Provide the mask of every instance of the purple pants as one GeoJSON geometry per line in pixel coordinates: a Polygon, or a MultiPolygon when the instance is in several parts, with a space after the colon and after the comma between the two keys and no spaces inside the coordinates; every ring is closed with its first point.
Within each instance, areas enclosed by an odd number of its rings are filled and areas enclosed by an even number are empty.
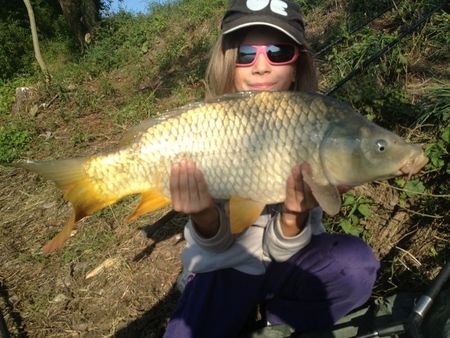
{"type": "Polygon", "coordinates": [[[265,307],[267,320],[272,324],[286,324],[300,331],[331,327],[335,322],[353,309],[363,304],[368,300],[379,268],[379,264],[370,247],[357,237],[344,235],[333,235],[324,233],[313,237],[310,244],[284,263],[271,263],[264,275],[249,275],[233,269],[226,269],[205,273],[199,273],[188,283],[169,322],[164,337],[182,338],[195,337],[237,337],[254,311],[257,304],[261,304],[265,307]]]}

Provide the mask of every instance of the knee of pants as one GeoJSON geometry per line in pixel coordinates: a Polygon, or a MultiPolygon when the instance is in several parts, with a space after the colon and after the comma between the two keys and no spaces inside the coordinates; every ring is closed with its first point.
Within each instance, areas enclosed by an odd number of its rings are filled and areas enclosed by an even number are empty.
{"type": "Polygon", "coordinates": [[[333,256],[343,283],[350,294],[358,298],[367,298],[363,295],[369,297],[379,269],[379,263],[370,247],[364,241],[357,237],[346,235],[339,235],[333,243],[333,256]]]}

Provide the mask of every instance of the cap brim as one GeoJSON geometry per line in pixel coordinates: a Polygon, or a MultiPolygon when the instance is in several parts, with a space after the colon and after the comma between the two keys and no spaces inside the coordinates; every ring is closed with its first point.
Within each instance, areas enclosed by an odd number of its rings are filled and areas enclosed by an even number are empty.
{"type": "Polygon", "coordinates": [[[232,24],[233,27],[227,29],[223,29],[223,34],[225,35],[243,28],[260,25],[271,27],[282,32],[293,40],[300,45],[305,45],[305,40],[304,35],[305,34],[301,33],[301,38],[294,36],[299,34],[298,31],[296,35],[293,29],[287,29],[284,22],[280,21],[280,24],[276,23],[273,17],[270,18],[270,22],[262,16],[258,17],[252,17],[250,23],[248,17],[244,17],[240,19],[235,20],[231,23],[226,24],[223,26],[228,26],[232,24]]]}

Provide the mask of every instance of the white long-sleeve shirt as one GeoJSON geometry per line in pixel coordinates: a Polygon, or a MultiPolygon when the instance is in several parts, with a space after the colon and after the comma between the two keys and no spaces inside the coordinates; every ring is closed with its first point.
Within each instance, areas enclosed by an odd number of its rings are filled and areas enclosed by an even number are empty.
{"type": "Polygon", "coordinates": [[[183,271],[178,280],[178,287],[182,290],[186,284],[188,276],[192,274],[206,272],[228,268],[232,268],[248,274],[259,275],[264,273],[270,261],[284,262],[300,250],[309,244],[312,235],[324,232],[322,221],[322,209],[318,208],[312,209],[302,231],[294,237],[285,237],[282,232],[278,212],[273,216],[269,214],[262,214],[253,225],[237,236],[233,235],[230,230],[230,226],[222,207],[218,207],[220,217],[219,230],[213,238],[205,238],[196,232],[191,220],[185,225],[184,234],[187,243],[182,254],[183,271]]]}

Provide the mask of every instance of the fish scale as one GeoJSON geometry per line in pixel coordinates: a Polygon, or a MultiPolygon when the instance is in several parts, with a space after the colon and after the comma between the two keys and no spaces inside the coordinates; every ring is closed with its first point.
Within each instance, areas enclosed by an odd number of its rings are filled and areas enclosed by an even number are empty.
{"type": "Polygon", "coordinates": [[[170,204],[169,177],[171,166],[184,159],[193,161],[203,173],[213,198],[229,200],[229,215],[232,232],[237,234],[245,230],[259,215],[266,204],[282,202],[285,198],[286,180],[294,165],[304,162],[309,163],[309,170],[303,172],[303,179],[307,183],[320,206],[332,216],[339,211],[341,201],[337,189],[338,184],[355,185],[403,174],[414,174],[424,166],[427,160],[420,146],[406,143],[398,136],[372,123],[355,111],[346,103],[318,94],[295,92],[247,92],[227,95],[212,102],[191,104],[168,112],[152,120],[144,121],[127,134],[118,150],[82,159],[37,162],[31,161],[16,164],[53,180],[64,192],[64,197],[71,202],[74,210],[73,217],[56,237],[44,246],[44,252],[53,251],[61,246],[78,220],[116,202],[123,197],[132,194],[141,194],[141,202],[127,220],[132,220],[142,215],[170,204]],[[382,150],[378,144],[385,144],[382,150]]]}

